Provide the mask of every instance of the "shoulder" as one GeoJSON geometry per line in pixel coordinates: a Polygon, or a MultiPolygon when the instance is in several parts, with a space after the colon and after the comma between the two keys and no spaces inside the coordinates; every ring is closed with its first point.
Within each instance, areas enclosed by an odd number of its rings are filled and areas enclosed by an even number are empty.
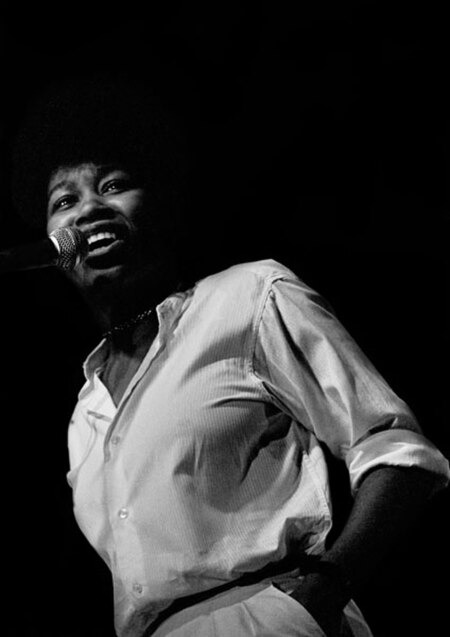
{"type": "Polygon", "coordinates": [[[266,311],[282,312],[286,310],[297,315],[301,313],[314,314],[315,308],[331,310],[329,304],[312,288],[308,285],[290,268],[273,259],[239,263],[205,277],[196,283],[193,290],[194,305],[203,311],[207,308],[215,314],[228,315],[232,313],[241,315],[242,319],[260,316],[262,312],[266,311]]]}
{"type": "Polygon", "coordinates": [[[250,304],[255,308],[259,300],[263,303],[270,295],[276,300],[288,297],[299,306],[314,304],[328,305],[317,292],[302,280],[292,269],[273,259],[265,259],[256,261],[239,263],[205,277],[196,283],[195,290],[195,296],[204,298],[213,299],[215,303],[235,301],[250,304]]]}
{"type": "Polygon", "coordinates": [[[206,310],[210,316],[228,317],[233,316],[243,322],[253,321],[254,317],[258,315],[259,309],[263,307],[275,281],[285,278],[295,279],[295,275],[289,268],[272,259],[239,263],[205,277],[198,281],[194,286],[191,306],[196,308],[204,314],[206,310]]]}
{"type": "Polygon", "coordinates": [[[207,289],[238,289],[245,286],[249,290],[256,287],[261,288],[269,287],[276,281],[282,279],[289,279],[296,280],[299,278],[289,268],[277,261],[272,259],[267,259],[249,262],[238,263],[223,270],[210,275],[198,282],[197,286],[207,289]]]}

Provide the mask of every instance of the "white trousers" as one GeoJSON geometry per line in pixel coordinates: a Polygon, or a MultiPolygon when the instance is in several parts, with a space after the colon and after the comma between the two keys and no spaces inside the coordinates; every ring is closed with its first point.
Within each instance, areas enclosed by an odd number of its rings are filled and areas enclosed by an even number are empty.
{"type": "MultiPolygon", "coordinates": [[[[297,601],[268,582],[262,582],[253,585],[233,588],[177,612],[164,621],[155,631],[151,633],[152,637],[325,637],[325,634],[309,612],[297,601]]],[[[346,607],[344,613],[348,626],[346,634],[355,637],[373,637],[371,632],[356,604],[352,600],[346,607]]]]}

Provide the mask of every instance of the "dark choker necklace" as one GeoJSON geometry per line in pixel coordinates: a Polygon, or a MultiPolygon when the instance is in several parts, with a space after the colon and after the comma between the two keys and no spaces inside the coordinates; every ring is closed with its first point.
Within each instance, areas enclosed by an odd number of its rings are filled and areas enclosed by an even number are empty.
{"type": "Polygon", "coordinates": [[[102,334],[102,337],[105,339],[117,334],[122,333],[130,329],[151,315],[153,311],[153,307],[139,314],[134,317],[115,326],[114,326],[107,331],[102,334]]]}

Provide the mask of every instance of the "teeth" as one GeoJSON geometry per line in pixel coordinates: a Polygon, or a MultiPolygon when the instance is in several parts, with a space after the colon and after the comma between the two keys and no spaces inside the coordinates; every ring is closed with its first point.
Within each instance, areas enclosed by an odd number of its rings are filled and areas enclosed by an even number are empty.
{"type": "Polygon", "coordinates": [[[89,236],[87,240],[89,245],[91,245],[96,242],[103,240],[116,240],[117,237],[115,233],[109,232],[99,232],[101,233],[94,234],[89,236]]]}

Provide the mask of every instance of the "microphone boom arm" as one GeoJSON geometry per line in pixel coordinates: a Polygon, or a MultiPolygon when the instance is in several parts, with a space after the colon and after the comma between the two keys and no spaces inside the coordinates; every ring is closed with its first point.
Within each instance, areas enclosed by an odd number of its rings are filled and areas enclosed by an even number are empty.
{"type": "Polygon", "coordinates": [[[88,243],[84,233],[77,229],[71,228],[59,228],[53,232],[46,238],[34,243],[11,248],[0,252],[0,272],[7,272],[27,270],[53,266],[69,271],[78,265],[88,255],[88,243]]]}

